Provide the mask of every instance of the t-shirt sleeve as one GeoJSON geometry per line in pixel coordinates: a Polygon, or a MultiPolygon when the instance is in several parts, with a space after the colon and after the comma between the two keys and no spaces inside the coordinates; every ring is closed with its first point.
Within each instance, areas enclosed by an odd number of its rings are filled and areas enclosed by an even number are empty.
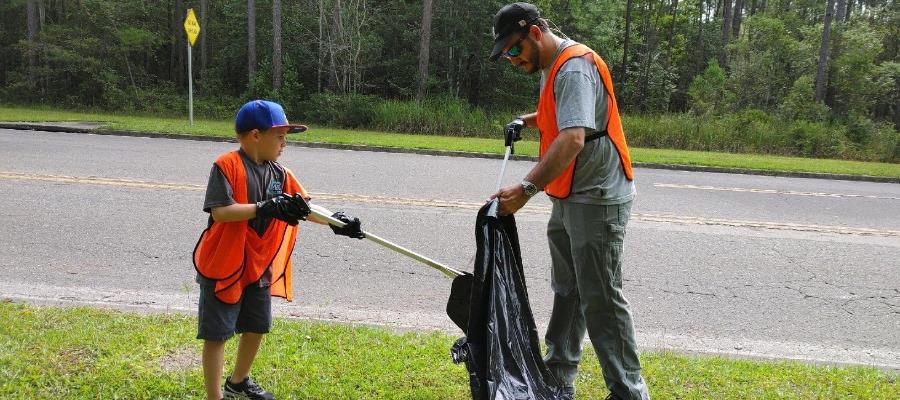
{"type": "Polygon", "coordinates": [[[574,58],[566,62],[557,74],[554,84],[554,93],[556,97],[557,115],[557,123],[560,130],[573,127],[583,127],[590,131],[597,130],[598,120],[605,120],[605,115],[596,114],[605,110],[606,99],[606,93],[595,66],[583,58],[574,58]],[[603,103],[598,108],[598,99],[603,103]]]}
{"type": "Polygon", "coordinates": [[[203,209],[207,213],[211,212],[212,208],[226,206],[237,203],[233,198],[233,191],[227,179],[218,166],[214,164],[210,172],[203,209]]]}

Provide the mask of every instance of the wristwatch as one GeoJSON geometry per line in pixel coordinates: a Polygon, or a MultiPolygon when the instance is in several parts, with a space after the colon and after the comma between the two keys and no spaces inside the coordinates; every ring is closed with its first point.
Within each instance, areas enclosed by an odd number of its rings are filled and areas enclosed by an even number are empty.
{"type": "Polygon", "coordinates": [[[540,191],[536,185],[528,181],[527,181],[522,180],[521,184],[524,190],[525,195],[530,198],[531,197],[532,197],[540,191]]]}

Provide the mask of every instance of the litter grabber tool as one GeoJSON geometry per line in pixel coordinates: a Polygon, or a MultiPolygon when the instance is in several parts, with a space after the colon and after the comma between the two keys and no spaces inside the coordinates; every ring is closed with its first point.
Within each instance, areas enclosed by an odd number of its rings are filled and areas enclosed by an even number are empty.
{"type": "MultiPolygon", "coordinates": [[[[440,271],[451,278],[455,278],[465,274],[465,273],[434,260],[369,232],[364,232],[365,238],[396,252],[404,255],[440,271]]],[[[346,223],[331,216],[333,213],[326,208],[313,204],[309,204],[311,214],[322,220],[326,221],[331,225],[343,227],[346,223]]]]}
{"type": "Polygon", "coordinates": [[[505,173],[505,169],[510,155],[514,153],[514,143],[521,140],[521,132],[525,125],[524,119],[518,118],[508,124],[507,124],[504,130],[504,140],[505,152],[497,182],[495,192],[501,188],[503,177],[505,173]]]}
{"type": "MultiPolygon", "coordinates": [[[[468,324],[469,302],[472,284],[472,275],[441,263],[369,232],[364,232],[365,238],[384,247],[420,262],[441,272],[452,279],[451,291],[447,302],[446,311],[451,320],[463,331],[468,324]]],[[[304,203],[309,209],[311,215],[334,226],[343,227],[346,223],[334,217],[331,211],[321,206],[313,204],[304,203]]],[[[299,196],[295,196],[299,201],[304,200],[299,196]]]]}

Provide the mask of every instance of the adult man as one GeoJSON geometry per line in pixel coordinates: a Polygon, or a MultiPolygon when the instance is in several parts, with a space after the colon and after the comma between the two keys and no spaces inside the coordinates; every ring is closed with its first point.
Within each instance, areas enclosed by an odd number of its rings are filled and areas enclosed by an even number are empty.
{"type": "Polygon", "coordinates": [[[585,46],[553,34],[535,6],[527,3],[514,3],[500,8],[493,21],[495,43],[490,58],[495,61],[501,54],[529,74],[542,71],[541,92],[536,113],[521,116],[506,127],[514,133],[526,127],[537,127],[541,132],[541,159],[520,184],[503,187],[494,196],[500,198],[500,213],[515,213],[538,191],[543,190],[552,198],[553,206],[548,228],[552,265],[553,309],[545,340],[549,349],[544,362],[572,393],[586,329],[600,361],[606,384],[611,393],[608,398],[626,400],[649,399],[648,389],[642,376],[634,339],[634,330],[628,305],[621,288],[621,269],[624,236],[635,191],[630,159],[607,66],[597,54],[585,46]]]}

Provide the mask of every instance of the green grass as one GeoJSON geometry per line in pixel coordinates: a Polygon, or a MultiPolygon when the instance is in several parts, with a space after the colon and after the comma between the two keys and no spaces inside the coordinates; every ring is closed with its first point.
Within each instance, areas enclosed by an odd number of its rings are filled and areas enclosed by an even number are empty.
{"type": "MultiPolygon", "coordinates": [[[[166,399],[199,398],[203,395],[200,361],[201,342],[195,339],[196,320],[191,316],[166,314],[142,315],[87,308],[39,307],[5,302],[0,304],[0,399],[64,398],[69,399],[124,398],[133,399],[166,399]]],[[[448,351],[455,337],[437,333],[396,333],[383,329],[276,319],[275,327],[267,337],[253,368],[255,379],[284,399],[461,399],[468,398],[467,375],[464,366],[451,364],[448,351]]],[[[645,377],[655,399],[900,399],[899,374],[870,368],[814,366],[791,362],[762,362],[711,357],[684,356],[671,353],[644,353],[641,357],[645,377]]],[[[577,383],[579,398],[602,398],[607,394],[596,358],[588,348],[577,383]]],[[[226,360],[233,359],[235,340],[229,341],[226,360]]]]}
{"type": "MultiPolygon", "coordinates": [[[[757,170],[859,175],[900,178],[900,164],[762,155],[642,148],[632,148],[632,155],[635,162],[682,165],[753,169],[757,170]]],[[[0,121],[100,121],[108,129],[224,137],[233,137],[233,125],[231,121],[195,120],[193,127],[189,127],[184,118],[177,119],[146,116],[103,114],[74,112],[45,109],[0,107],[0,121]]],[[[502,139],[476,138],[391,133],[361,130],[348,130],[314,126],[308,133],[290,135],[290,140],[325,143],[350,144],[435,150],[444,150],[486,153],[503,153],[502,139]]],[[[534,141],[524,141],[517,144],[517,154],[537,155],[538,143],[534,141]]]]}

